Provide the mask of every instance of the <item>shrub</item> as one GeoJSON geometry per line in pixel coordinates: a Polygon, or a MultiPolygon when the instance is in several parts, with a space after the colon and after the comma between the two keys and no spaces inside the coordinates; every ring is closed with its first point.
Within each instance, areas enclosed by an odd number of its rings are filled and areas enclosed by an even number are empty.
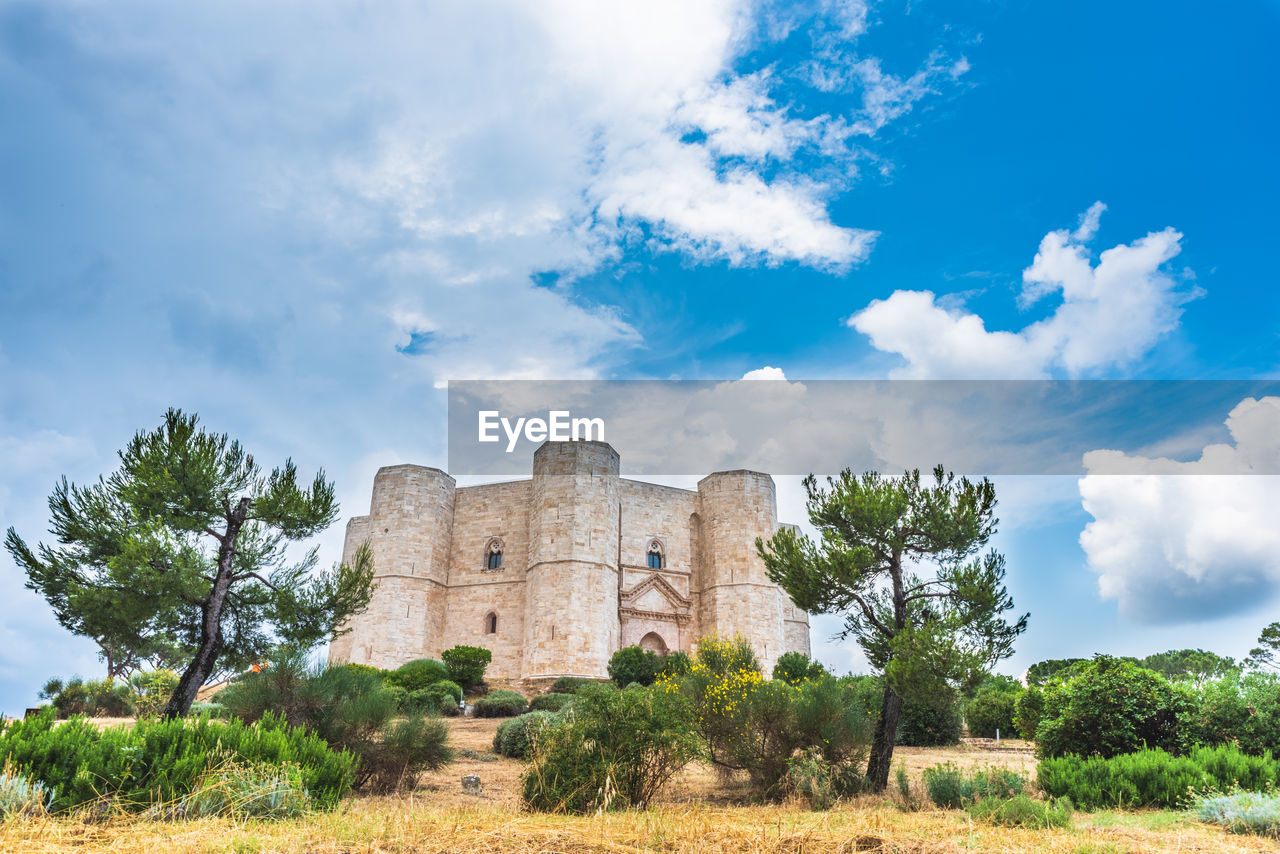
{"type": "Polygon", "coordinates": [[[209,771],[196,784],[192,792],[177,807],[183,817],[194,819],[215,816],[228,816],[241,819],[248,818],[275,819],[296,817],[310,810],[311,801],[297,766],[287,764],[278,766],[264,765],[231,765],[209,771]]]}
{"type": "Polygon", "coordinates": [[[1046,689],[1044,712],[1036,731],[1037,754],[1042,757],[1056,757],[1069,753],[1107,758],[1149,747],[1180,754],[1190,741],[1182,723],[1195,706],[1189,686],[1173,684],[1158,674],[1129,662],[1104,656],[1098,656],[1086,664],[1075,666],[1071,679],[1046,689]]]}
{"type": "Polygon", "coordinates": [[[3,771],[0,771],[0,821],[16,818],[39,817],[46,813],[53,797],[53,793],[47,790],[42,784],[12,770],[6,761],[3,771]]]}
{"type": "Polygon", "coordinates": [[[1041,760],[1037,768],[1037,786],[1048,795],[1070,797],[1077,806],[1086,810],[1121,807],[1180,808],[1196,793],[1236,788],[1265,789],[1275,785],[1280,765],[1268,755],[1257,757],[1246,755],[1233,746],[1195,748],[1186,756],[1174,756],[1160,749],[1144,750],[1107,759],[1072,755],[1041,760]]]}
{"type": "Polygon", "coordinates": [[[1015,705],[1014,725],[1019,735],[1025,740],[1034,740],[1044,709],[1044,692],[1038,687],[1033,685],[1017,697],[1015,705]]]}
{"type": "Polygon", "coordinates": [[[414,705],[410,695],[385,685],[378,675],[342,666],[324,669],[307,667],[304,655],[285,651],[262,673],[249,675],[216,695],[232,716],[251,723],[276,710],[291,723],[308,727],[332,745],[339,746],[360,757],[356,786],[382,791],[414,779],[420,770],[440,768],[452,760],[453,754],[447,743],[447,729],[439,719],[423,720],[421,711],[409,708],[406,720],[394,720],[404,707],[414,705]]]}
{"type": "Polygon", "coordinates": [[[444,651],[442,658],[448,669],[448,678],[464,687],[471,687],[482,683],[485,671],[492,658],[492,652],[486,648],[459,645],[444,651]]]}
{"type": "Polygon", "coordinates": [[[523,802],[533,809],[554,812],[585,813],[603,809],[647,806],[666,781],[698,753],[698,738],[691,724],[691,714],[687,700],[677,692],[658,688],[601,686],[582,689],[563,723],[544,730],[536,740],[531,760],[521,779],[523,802]]]}
{"type": "Polygon", "coordinates": [[[611,656],[607,669],[611,680],[620,687],[625,687],[633,683],[645,686],[651,685],[657,678],[662,666],[662,659],[653,652],[638,646],[628,646],[618,650],[611,656]]]}
{"type": "Polygon", "coordinates": [[[695,661],[712,674],[723,676],[732,672],[762,672],[756,655],[748,640],[743,636],[735,635],[728,638],[712,636],[699,640],[696,646],[695,661]]]}
{"type": "Polygon", "coordinates": [[[582,677],[563,676],[556,679],[552,684],[549,693],[557,693],[576,694],[581,688],[601,684],[600,680],[596,680],[582,677]]]}
{"type": "Polygon", "coordinates": [[[433,684],[450,678],[450,671],[443,662],[428,658],[423,658],[407,662],[394,671],[386,674],[385,679],[389,684],[403,688],[409,692],[421,690],[433,684]]]}
{"type": "Polygon", "coordinates": [[[501,723],[496,731],[493,743],[493,750],[500,755],[520,759],[527,757],[537,734],[556,718],[550,711],[532,711],[501,723]]]}
{"type": "Polygon", "coordinates": [[[493,691],[476,701],[474,705],[474,714],[478,717],[513,717],[524,713],[528,705],[527,700],[520,694],[514,691],[506,690],[493,691]]]}
{"type": "Polygon", "coordinates": [[[332,748],[319,736],[269,715],[253,726],[239,721],[221,722],[207,718],[139,721],[136,725],[99,729],[80,716],[55,727],[51,712],[23,720],[9,722],[0,727],[0,756],[18,773],[54,792],[49,809],[64,810],[107,796],[129,809],[140,809],[158,801],[176,801],[191,793],[206,772],[230,762],[279,766],[290,763],[296,766],[303,785],[320,808],[332,808],[352,789],[357,758],[345,750],[332,748]]]}
{"type": "Polygon", "coordinates": [[[60,719],[80,715],[95,717],[128,717],[135,713],[134,692],[123,682],[108,680],[85,681],[76,676],[64,684],[59,680],[49,680],[40,696],[50,700],[60,719]]]}
{"type": "Polygon", "coordinates": [[[566,693],[549,693],[534,697],[529,703],[529,711],[536,711],[559,712],[573,702],[575,695],[566,693]]]}
{"type": "Polygon", "coordinates": [[[1189,716],[1190,737],[1200,744],[1236,743],[1243,752],[1259,755],[1280,745],[1280,675],[1267,673],[1240,674],[1233,672],[1219,679],[1206,682],[1199,687],[1196,708],[1189,716]]]}
{"type": "Polygon", "coordinates": [[[348,663],[332,665],[332,667],[342,668],[354,672],[374,675],[387,682],[392,672],[374,666],[360,663],[350,662],[348,663]]]}
{"type": "Polygon", "coordinates": [[[867,759],[873,733],[872,719],[866,712],[856,690],[848,684],[823,674],[799,684],[792,695],[793,709],[793,725],[797,743],[802,746],[817,748],[827,761],[843,765],[861,765],[867,759]]]}
{"type": "Polygon", "coordinates": [[[856,769],[849,765],[834,764],[825,758],[818,748],[810,748],[802,751],[788,761],[786,773],[782,781],[782,789],[786,794],[806,800],[812,810],[825,810],[830,808],[842,797],[855,793],[861,789],[863,779],[856,769]]]}
{"type": "Polygon", "coordinates": [[[140,717],[156,717],[163,711],[177,686],[179,679],[178,674],[170,670],[162,669],[134,674],[129,681],[132,690],[136,714],[140,717]]]}
{"type": "Polygon", "coordinates": [[[1220,826],[1233,833],[1247,833],[1275,837],[1280,835],[1280,794],[1238,791],[1230,794],[1216,794],[1200,798],[1194,805],[1193,809],[1199,820],[1220,826]]]}
{"type": "Polygon", "coordinates": [[[459,706],[463,696],[461,687],[450,680],[443,680],[427,687],[407,694],[400,707],[406,710],[422,714],[438,714],[452,717],[460,714],[459,706]]]}
{"type": "Polygon", "coordinates": [[[963,707],[966,728],[970,737],[995,738],[998,734],[1006,738],[1011,737],[1016,733],[1014,721],[1017,701],[1023,692],[1021,685],[1011,678],[990,673],[963,707]]]}
{"type": "Polygon", "coordinates": [[[904,699],[896,733],[896,744],[906,746],[926,747],[954,745],[960,742],[962,726],[961,711],[958,696],[954,691],[948,690],[930,697],[904,699]]]}
{"type": "Polygon", "coordinates": [[[687,675],[691,670],[693,663],[693,658],[687,653],[680,651],[667,653],[662,659],[662,665],[659,678],[666,676],[679,677],[687,675]]]}
{"type": "Polygon", "coordinates": [[[827,675],[825,668],[805,654],[798,652],[788,652],[782,654],[775,665],[772,674],[772,678],[781,680],[793,685],[798,685],[804,681],[818,678],[827,675]]]}
{"type": "Polygon", "coordinates": [[[1069,826],[1074,807],[1069,799],[1055,799],[1047,801],[1037,801],[1023,793],[1010,798],[988,798],[980,800],[968,807],[968,811],[975,819],[993,824],[1030,829],[1064,828],[1069,826]]]}
{"type": "Polygon", "coordinates": [[[978,800],[987,799],[1007,799],[1026,791],[1027,781],[1022,775],[1008,768],[993,766],[965,772],[951,762],[936,765],[923,771],[923,780],[930,800],[938,806],[947,809],[959,809],[978,800]]]}

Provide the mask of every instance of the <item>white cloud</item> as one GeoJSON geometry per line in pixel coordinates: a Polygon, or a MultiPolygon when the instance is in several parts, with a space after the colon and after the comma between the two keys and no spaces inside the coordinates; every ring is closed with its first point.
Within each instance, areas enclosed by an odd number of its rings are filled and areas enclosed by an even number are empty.
{"type": "Polygon", "coordinates": [[[784,371],[780,368],[769,366],[764,367],[752,370],[745,373],[741,379],[750,381],[763,380],[787,380],[784,371]]]}
{"type": "Polygon", "coordinates": [[[989,379],[1046,378],[1059,371],[1075,377],[1110,366],[1130,364],[1145,355],[1159,338],[1176,328],[1183,303],[1196,294],[1179,290],[1177,281],[1164,268],[1180,251],[1181,234],[1170,227],[1103,251],[1094,264],[1086,244],[1095,236],[1104,205],[1096,203],[1085,213],[1075,231],[1057,230],[1046,234],[1031,265],[1024,270],[1020,304],[1026,308],[1049,294],[1061,294],[1062,302],[1048,317],[1016,331],[988,330],[981,316],[946,305],[932,291],[895,291],[888,299],[876,300],[849,318],[846,324],[869,337],[876,349],[901,355],[907,364],[893,372],[894,377],[989,379]]]}
{"type": "Polygon", "coordinates": [[[1092,452],[1084,457],[1087,471],[1114,470],[1119,460],[1143,473],[1132,475],[1089,474],[1078,482],[1084,509],[1094,517],[1079,537],[1090,568],[1099,575],[1099,592],[1104,599],[1116,600],[1122,612],[1148,622],[1177,622],[1246,611],[1267,603],[1280,585],[1280,528],[1275,521],[1275,508],[1280,505],[1280,476],[1250,472],[1275,472],[1280,461],[1280,398],[1245,399],[1232,410],[1225,423],[1233,441],[1205,446],[1199,458],[1189,462],[1129,455],[1109,450],[1092,452]]]}

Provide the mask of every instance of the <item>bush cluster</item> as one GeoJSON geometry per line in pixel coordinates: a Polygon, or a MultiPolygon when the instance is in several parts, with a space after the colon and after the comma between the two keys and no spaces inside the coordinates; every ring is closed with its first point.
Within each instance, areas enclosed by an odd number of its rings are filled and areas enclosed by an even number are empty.
{"type": "Polygon", "coordinates": [[[929,696],[906,698],[903,704],[896,733],[896,743],[903,746],[924,747],[959,745],[963,729],[962,714],[959,695],[950,688],[929,696]]]}
{"type": "MultiPolygon", "coordinates": [[[[450,678],[449,670],[443,662],[428,658],[408,661],[392,672],[378,672],[387,684],[402,688],[409,693],[422,690],[436,683],[450,678]]],[[[351,665],[340,665],[350,671],[351,665]]],[[[352,670],[353,673],[368,672],[362,670],[358,671],[352,670]]]]}
{"type": "Polygon", "coordinates": [[[296,767],[300,781],[318,808],[334,808],[353,786],[357,756],[329,746],[320,736],[289,725],[271,714],[252,726],[239,721],[219,722],[207,718],[139,721],[135,726],[98,729],[85,718],[76,717],[56,726],[51,712],[4,724],[0,731],[0,757],[17,773],[53,792],[50,810],[66,810],[107,796],[126,809],[143,809],[156,802],[175,802],[191,794],[206,773],[229,762],[280,767],[289,764],[296,767]]]}
{"type": "Polygon", "coordinates": [[[664,659],[651,651],[638,646],[627,646],[618,650],[611,656],[607,669],[610,679],[619,687],[625,687],[633,683],[645,686],[653,684],[661,673],[664,659]]]}
{"type": "Polygon", "coordinates": [[[1243,791],[1237,791],[1229,794],[1216,794],[1200,798],[1193,807],[1196,816],[1201,820],[1224,828],[1233,833],[1248,833],[1276,837],[1280,836],[1280,794],[1243,791]]]}
{"type": "Polygon", "coordinates": [[[527,806],[542,811],[577,813],[648,805],[664,783],[699,752],[698,736],[694,730],[688,701],[679,692],[636,686],[620,689],[607,685],[582,688],[563,722],[538,732],[528,766],[521,779],[522,797],[527,806]]]}
{"type": "Polygon", "coordinates": [[[493,750],[500,755],[520,759],[527,758],[535,736],[556,719],[552,712],[544,711],[532,711],[506,721],[499,725],[493,741],[493,750]]]}
{"type": "Polygon", "coordinates": [[[1071,755],[1041,760],[1037,768],[1036,785],[1048,795],[1069,797],[1078,807],[1088,810],[1103,808],[1134,807],[1182,808],[1194,794],[1232,789],[1265,790],[1277,784],[1280,764],[1269,755],[1249,756],[1233,746],[1223,745],[1215,747],[1197,747],[1184,756],[1175,756],[1161,749],[1148,749],[1106,758],[1071,755]]]}
{"type": "Polygon", "coordinates": [[[497,690],[489,693],[477,700],[474,706],[474,714],[478,717],[513,717],[523,714],[527,709],[528,703],[525,697],[517,692],[508,690],[497,690]]]}
{"type": "MultiPolygon", "coordinates": [[[[659,690],[682,694],[690,700],[695,726],[705,742],[710,760],[725,768],[745,770],[757,792],[768,797],[780,797],[796,789],[801,777],[813,781],[825,780],[841,788],[837,795],[852,794],[861,778],[850,771],[865,760],[870,743],[871,722],[856,683],[826,676],[791,685],[781,679],[765,681],[750,645],[740,638],[700,640],[689,674],[682,677],[663,677],[659,690]],[[816,749],[818,756],[792,761],[798,751],[816,749]],[[827,769],[813,767],[819,757],[827,769]],[[790,771],[791,783],[783,783],[790,771]]],[[[819,793],[810,799],[817,804],[829,799],[819,793]]]]}
{"type": "Polygon", "coordinates": [[[1009,799],[1026,791],[1027,781],[1021,774],[1007,768],[993,766],[965,772],[952,762],[937,764],[923,772],[923,782],[930,800],[937,806],[947,809],[960,809],[984,799],[1009,799]]]}
{"type": "Polygon", "coordinates": [[[425,688],[407,693],[400,704],[400,708],[411,713],[428,714],[439,714],[445,716],[456,716],[460,714],[460,704],[463,697],[462,689],[457,683],[446,679],[432,684],[425,688]]]}
{"type": "Polygon", "coordinates": [[[797,685],[806,680],[817,679],[829,674],[819,662],[813,660],[808,656],[799,652],[786,652],[780,656],[773,669],[772,678],[776,680],[780,680],[792,685],[797,685]]]}
{"type": "Polygon", "coordinates": [[[1035,800],[1024,794],[1019,794],[1007,799],[997,797],[982,799],[966,808],[975,819],[992,824],[1030,829],[1064,828],[1069,826],[1074,807],[1069,799],[1063,798],[1044,801],[1035,800]]]}
{"type": "Polygon", "coordinates": [[[1013,737],[1017,731],[1015,725],[1016,704],[1024,692],[1021,685],[1011,678],[997,675],[988,675],[963,707],[965,723],[970,737],[995,738],[998,734],[1005,738],[1013,737]]]}
{"type": "Polygon", "coordinates": [[[1042,757],[1055,757],[1070,753],[1107,758],[1147,748],[1160,748],[1176,754],[1184,751],[1190,742],[1184,723],[1195,707],[1194,691],[1188,685],[1171,683],[1160,675],[1131,662],[1098,655],[1092,661],[1072,667],[1073,676],[1064,682],[1050,685],[1044,689],[1044,708],[1036,732],[1037,754],[1042,757]]]}
{"type": "Polygon", "coordinates": [[[50,701],[60,719],[80,715],[94,717],[129,717],[134,715],[136,710],[136,697],[129,685],[121,681],[107,680],[86,681],[76,676],[64,684],[60,679],[50,679],[40,692],[39,697],[50,701]]]}
{"type": "Polygon", "coordinates": [[[1196,707],[1187,719],[1188,737],[1199,744],[1235,743],[1244,752],[1257,755],[1280,746],[1280,675],[1265,673],[1242,674],[1233,672],[1217,680],[1206,681],[1198,687],[1196,707]]]}
{"type": "Polygon", "coordinates": [[[562,676],[556,679],[552,684],[549,693],[562,694],[575,694],[580,689],[587,686],[599,685],[602,681],[583,677],[562,676]]]}
{"type": "Polygon", "coordinates": [[[172,670],[161,669],[133,674],[129,681],[134,697],[135,712],[138,717],[154,717],[163,712],[179,682],[179,675],[172,670]]]}
{"type": "Polygon", "coordinates": [[[215,695],[228,714],[248,723],[263,719],[269,714],[280,714],[292,725],[307,727],[332,745],[345,749],[360,758],[356,785],[380,791],[393,790],[413,781],[421,770],[434,770],[452,761],[453,753],[448,744],[448,731],[442,721],[411,710],[402,717],[402,706],[411,705],[402,689],[387,687],[378,675],[350,667],[310,668],[303,653],[283,652],[263,672],[247,676],[215,695]]]}
{"type": "Polygon", "coordinates": [[[479,647],[460,645],[444,651],[440,656],[447,667],[447,677],[465,688],[477,686],[483,682],[485,672],[492,658],[491,650],[479,647]]]}
{"type": "Polygon", "coordinates": [[[40,783],[12,770],[7,763],[0,772],[0,821],[19,818],[41,817],[46,813],[52,801],[53,793],[40,783]]]}
{"type": "Polygon", "coordinates": [[[574,694],[553,692],[534,697],[529,703],[529,711],[535,711],[560,712],[574,701],[574,694]]]}

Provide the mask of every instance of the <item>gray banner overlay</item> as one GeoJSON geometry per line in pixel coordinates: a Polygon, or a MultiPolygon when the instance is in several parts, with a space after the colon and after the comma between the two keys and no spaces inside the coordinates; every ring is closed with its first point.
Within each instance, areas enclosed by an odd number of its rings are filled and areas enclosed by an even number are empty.
{"type": "Polygon", "coordinates": [[[1216,381],[790,381],[453,381],[448,387],[448,470],[455,475],[528,476],[534,450],[546,440],[603,439],[620,453],[624,474],[689,475],[743,468],[779,475],[830,474],[846,468],[894,473],[941,464],[955,472],[974,475],[1192,474],[1280,474],[1280,380],[1216,381]]]}

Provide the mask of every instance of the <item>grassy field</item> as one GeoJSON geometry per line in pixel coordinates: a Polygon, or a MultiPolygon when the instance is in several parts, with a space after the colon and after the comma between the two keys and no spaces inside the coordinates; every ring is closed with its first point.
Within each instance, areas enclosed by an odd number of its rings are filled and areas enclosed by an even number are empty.
{"type": "MultiPolygon", "coordinates": [[[[751,805],[744,780],[726,778],[703,765],[683,770],[659,804],[649,810],[588,817],[550,816],[520,812],[517,795],[520,763],[495,756],[488,751],[498,720],[454,719],[450,721],[460,760],[441,772],[424,775],[420,789],[400,797],[361,797],[337,812],[282,822],[211,820],[165,823],[121,815],[93,822],[77,818],[0,823],[0,852],[285,852],[303,854],[442,852],[775,852],[1060,852],[1078,854],[1110,852],[1248,852],[1277,850],[1274,841],[1226,834],[1173,811],[1077,813],[1069,830],[1039,831],[996,828],[972,822],[964,812],[935,810],[903,811],[884,798],[865,797],[824,813],[810,811],[799,804],[751,805]],[[480,797],[461,793],[460,776],[479,774],[485,790],[480,797]]],[[[997,764],[1032,772],[1035,759],[1015,742],[1001,752],[975,747],[897,750],[917,786],[922,768],[947,759],[963,765],[997,764]]]]}

